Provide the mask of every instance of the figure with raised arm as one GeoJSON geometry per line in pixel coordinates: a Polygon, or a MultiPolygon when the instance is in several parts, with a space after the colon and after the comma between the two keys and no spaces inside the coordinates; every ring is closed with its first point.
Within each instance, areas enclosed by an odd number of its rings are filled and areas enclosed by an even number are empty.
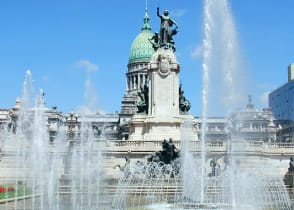
{"type": "Polygon", "coordinates": [[[169,13],[168,10],[164,10],[163,15],[161,15],[159,11],[159,7],[157,7],[157,16],[161,19],[160,32],[160,42],[159,42],[161,46],[164,46],[169,43],[173,45],[174,43],[172,36],[177,33],[177,30],[178,26],[176,22],[169,17],[169,13]],[[175,29],[171,30],[170,29],[174,24],[176,27],[175,29]]]}

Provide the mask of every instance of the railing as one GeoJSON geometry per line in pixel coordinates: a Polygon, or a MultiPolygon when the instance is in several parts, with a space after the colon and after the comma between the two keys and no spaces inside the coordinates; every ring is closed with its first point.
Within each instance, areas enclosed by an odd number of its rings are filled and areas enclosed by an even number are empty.
{"type": "MultiPolygon", "coordinates": [[[[144,152],[148,153],[162,150],[162,141],[146,140],[143,141],[139,140],[96,140],[93,147],[101,150],[106,153],[117,152],[115,153],[124,152],[137,152],[141,153],[144,152]]],[[[277,155],[286,154],[290,155],[291,153],[294,154],[294,143],[284,143],[280,142],[272,143],[265,143],[261,141],[241,141],[233,144],[233,151],[240,152],[238,151],[251,153],[253,152],[266,154],[267,153],[277,155]]],[[[31,146],[27,145],[20,146],[15,142],[9,145],[3,147],[0,153],[0,160],[5,156],[6,158],[11,157],[13,158],[19,150],[19,155],[24,155],[20,150],[27,149],[31,146]]],[[[225,153],[228,148],[228,142],[222,141],[212,141],[206,143],[205,147],[208,152],[221,152],[225,153]]],[[[201,141],[187,141],[186,143],[190,151],[197,152],[201,151],[201,141]]],[[[183,142],[174,140],[173,142],[177,149],[181,149],[183,142]]],[[[55,152],[55,147],[54,143],[48,147],[48,152],[55,152]]],[[[60,153],[66,153],[67,151],[68,145],[65,141],[63,151],[60,153]]],[[[79,150],[79,144],[77,144],[77,150],[79,150]]]]}
{"type": "Polygon", "coordinates": [[[294,143],[290,143],[286,142],[288,143],[278,142],[276,143],[269,143],[267,144],[268,148],[294,148],[294,143]]]}
{"type": "MultiPolygon", "coordinates": [[[[239,151],[253,153],[251,152],[264,153],[278,154],[285,153],[294,153],[294,143],[265,143],[261,141],[241,141],[238,147],[233,147],[233,151],[239,151]]],[[[122,141],[114,140],[105,144],[106,146],[102,149],[110,152],[112,151],[117,152],[122,151],[136,152],[136,151],[140,152],[144,151],[149,152],[158,151],[162,149],[162,141],[132,141],[126,140],[122,141]]],[[[228,147],[228,143],[223,141],[218,141],[214,142],[207,142],[205,147],[208,152],[226,152],[228,147]]],[[[190,141],[187,142],[189,150],[195,152],[201,152],[201,141],[190,141]]],[[[181,149],[182,144],[181,141],[172,141],[178,149],[181,149]]],[[[238,145],[238,143],[235,144],[238,145]]]]}
{"type": "MultiPolygon", "coordinates": [[[[117,152],[119,151],[140,152],[144,151],[149,152],[159,151],[162,150],[162,141],[132,141],[124,140],[126,141],[109,141],[104,149],[106,151],[112,152],[111,151],[117,152]]],[[[213,151],[225,151],[226,147],[226,143],[224,142],[210,142],[206,144],[207,149],[213,151]]],[[[201,151],[201,143],[198,141],[190,141],[186,142],[190,151],[195,151],[193,152],[201,151]]],[[[181,141],[173,141],[173,144],[177,147],[175,148],[181,149],[182,145],[181,141]]]]}

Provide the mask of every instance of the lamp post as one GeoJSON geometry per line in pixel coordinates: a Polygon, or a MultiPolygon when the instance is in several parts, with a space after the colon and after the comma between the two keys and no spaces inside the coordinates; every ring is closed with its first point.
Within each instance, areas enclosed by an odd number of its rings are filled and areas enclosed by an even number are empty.
{"type": "Polygon", "coordinates": [[[79,132],[79,127],[78,115],[71,112],[70,114],[65,117],[65,124],[66,124],[68,128],[67,132],[68,140],[68,148],[67,153],[65,157],[64,166],[64,174],[69,174],[70,172],[72,157],[72,151],[76,137],[79,132]]]}
{"type": "Polygon", "coordinates": [[[73,141],[76,133],[79,133],[75,131],[79,131],[78,130],[77,128],[79,127],[78,122],[78,115],[73,113],[72,111],[70,114],[66,116],[65,121],[68,128],[68,135],[69,141],[73,141]]]}

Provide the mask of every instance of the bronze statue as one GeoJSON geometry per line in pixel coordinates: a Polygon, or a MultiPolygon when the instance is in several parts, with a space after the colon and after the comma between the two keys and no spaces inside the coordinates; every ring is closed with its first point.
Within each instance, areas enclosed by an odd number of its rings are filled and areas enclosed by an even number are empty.
{"type": "Polygon", "coordinates": [[[159,6],[157,9],[157,15],[161,20],[160,30],[159,41],[159,45],[165,47],[169,48],[170,47],[174,50],[175,50],[174,45],[174,41],[172,37],[172,36],[176,34],[177,32],[178,25],[177,24],[173,19],[169,17],[169,13],[168,10],[164,10],[163,15],[161,15],[159,11],[159,6]],[[176,26],[175,28],[170,30],[170,26],[171,28],[174,24],[176,26]]]}
{"type": "Polygon", "coordinates": [[[162,151],[167,151],[169,147],[169,145],[166,139],[164,139],[162,143],[162,151]]]}
{"type": "Polygon", "coordinates": [[[158,32],[155,32],[153,36],[149,39],[148,39],[152,45],[152,46],[155,52],[160,46],[159,43],[159,40],[160,42],[158,32]]]}
{"type": "Polygon", "coordinates": [[[147,160],[149,161],[147,162],[156,162],[166,164],[170,164],[176,160],[180,157],[180,152],[176,147],[173,142],[171,138],[170,138],[168,142],[166,139],[163,140],[162,145],[162,150],[157,152],[156,153],[151,155],[147,160]]]}
{"type": "Polygon", "coordinates": [[[185,113],[183,114],[187,113],[190,110],[191,106],[190,102],[186,98],[184,95],[184,92],[182,88],[182,84],[180,84],[179,91],[179,106],[181,113],[185,113]]]}
{"type": "Polygon", "coordinates": [[[137,110],[138,108],[137,113],[144,113],[146,110],[146,103],[143,93],[140,91],[138,91],[138,95],[137,108],[137,110]]]}
{"type": "Polygon", "coordinates": [[[148,87],[147,82],[143,85],[145,86],[143,88],[142,86],[138,92],[138,93],[137,110],[138,108],[137,113],[144,113],[148,114],[148,100],[149,102],[148,98],[149,96],[148,91],[149,91],[148,87]]]}

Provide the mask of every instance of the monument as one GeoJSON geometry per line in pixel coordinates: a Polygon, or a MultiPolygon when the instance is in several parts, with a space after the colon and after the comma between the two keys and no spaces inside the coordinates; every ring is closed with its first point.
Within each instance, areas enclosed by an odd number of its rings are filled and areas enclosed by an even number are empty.
{"type": "MultiPolygon", "coordinates": [[[[138,112],[132,118],[129,123],[130,134],[129,139],[132,140],[150,140],[161,141],[164,139],[180,140],[180,131],[181,125],[185,120],[189,120],[193,121],[193,116],[189,114],[190,104],[183,94],[184,93],[179,82],[180,65],[177,60],[175,52],[175,42],[173,37],[177,32],[178,24],[168,16],[168,10],[164,10],[163,16],[160,13],[159,8],[157,8],[157,15],[161,18],[160,33],[155,33],[153,37],[149,39],[155,51],[152,56],[148,65],[147,80],[143,89],[138,93],[139,97],[137,102],[138,112]],[[145,93],[147,89],[148,94],[145,93]],[[149,97],[142,97],[146,95],[149,97]]],[[[197,140],[197,134],[196,125],[195,128],[192,132],[193,134],[193,139],[197,140]]]]}
{"type": "MultiPolygon", "coordinates": [[[[68,210],[108,209],[117,210],[130,209],[198,209],[239,210],[243,209],[264,210],[288,210],[292,209],[288,194],[281,178],[276,175],[281,162],[274,164],[281,151],[291,152],[290,148],[281,146],[286,144],[266,144],[262,142],[236,141],[230,136],[222,142],[195,142],[197,131],[193,117],[188,114],[190,103],[185,97],[183,89],[179,81],[180,66],[175,55],[175,42],[171,37],[177,33],[177,24],[168,17],[168,10],[161,16],[158,8],[157,14],[161,19],[160,35],[155,33],[154,38],[149,38],[155,51],[148,65],[148,76],[145,83],[145,72],[141,71],[145,65],[132,75],[131,71],[127,73],[129,88],[123,103],[124,109],[128,111],[135,106],[128,100],[138,91],[137,113],[132,119],[130,125],[132,130],[131,137],[134,141],[116,140],[109,138],[104,132],[103,137],[94,134],[100,133],[99,124],[91,124],[92,116],[82,112],[79,116],[72,113],[66,115],[61,129],[54,130],[58,135],[52,141],[49,137],[50,128],[48,111],[45,105],[43,90],[38,96],[34,107],[30,107],[24,103],[21,107],[13,110],[19,112],[16,130],[12,127],[9,133],[0,136],[0,143],[5,145],[0,152],[1,183],[3,192],[9,188],[16,192],[19,190],[24,192],[12,194],[11,198],[1,192],[4,199],[0,200],[0,209],[47,210],[68,210]],[[117,182],[114,172],[120,168],[121,176],[117,182]],[[148,140],[154,140],[150,148],[146,147],[148,140]],[[175,142],[179,137],[182,142],[175,142]],[[195,136],[191,139],[190,132],[195,136]],[[160,144],[162,149],[158,151],[160,144]]],[[[22,99],[26,99],[32,82],[31,73],[27,72],[22,99]]],[[[146,15],[143,29],[139,37],[148,38],[151,30],[148,26],[148,16],[146,15]]],[[[288,170],[293,186],[294,161],[291,156],[288,170]]],[[[220,132],[215,126],[215,129],[206,131],[220,132]]],[[[126,112],[121,115],[125,117],[130,113],[126,112]]],[[[213,5],[208,0],[206,4],[213,5]]],[[[144,61],[149,57],[144,55],[144,61]]],[[[250,101],[249,108],[253,107],[250,101]]]]}
{"type": "MultiPolygon", "coordinates": [[[[271,209],[288,210],[292,209],[288,194],[281,178],[272,175],[272,164],[263,159],[259,151],[254,155],[249,155],[246,144],[241,144],[239,140],[230,135],[219,145],[223,149],[221,158],[218,148],[208,149],[217,141],[205,143],[208,132],[220,132],[216,129],[210,130],[206,124],[206,118],[207,98],[203,97],[203,109],[201,137],[201,147],[199,153],[192,149],[194,139],[188,134],[196,128],[193,119],[188,113],[190,105],[183,95],[182,88],[179,84],[180,65],[176,58],[174,41],[171,36],[177,33],[177,26],[168,16],[167,9],[161,16],[158,8],[157,14],[161,19],[160,33],[154,35],[150,40],[155,51],[148,65],[148,101],[146,97],[138,108],[144,107],[130,120],[130,139],[134,145],[140,144],[147,150],[146,146],[149,140],[159,141],[157,145],[163,140],[162,149],[150,157],[147,164],[133,164],[133,172],[129,177],[122,176],[119,180],[112,204],[113,209],[199,209],[238,210],[245,209],[264,210],[271,209]],[[174,161],[170,161],[175,150],[171,149],[165,139],[178,140],[180,137],[180,167],[174,167],[174,161]],[[176,28],[171,28],[174,24],[176,28]]],[[[226,26],[228,30],[220,30],[223,34],[218,31],[206,30],[207,36],[204,41],[210,44],[204,45],[204,54],[208,57],[203,66],[204,76],[203,95],[206,96],[208,79],[207,69],[212,54],[210,46],[212,36],[223,36],[230,41],[234,39],[234,28],[230,25],[222,24],[231,22],[231,17],[227,8],[227,1],[221,1],[218,7],[215,1],[205,1],[205,27],[210,27],[210,20],[214,23],[220,22],[221,27],[226,26]],[[225,12],[222,17],[218,16],[220,8],[226,8],[225,12]]],[[[225,55],[229,58],[229,66],[235,57],[225,55]]],[[[293,169],[292,161],[288,171],[293,169]]],[[[233,53],[237,47],[233,45],[233,53]]]]}

